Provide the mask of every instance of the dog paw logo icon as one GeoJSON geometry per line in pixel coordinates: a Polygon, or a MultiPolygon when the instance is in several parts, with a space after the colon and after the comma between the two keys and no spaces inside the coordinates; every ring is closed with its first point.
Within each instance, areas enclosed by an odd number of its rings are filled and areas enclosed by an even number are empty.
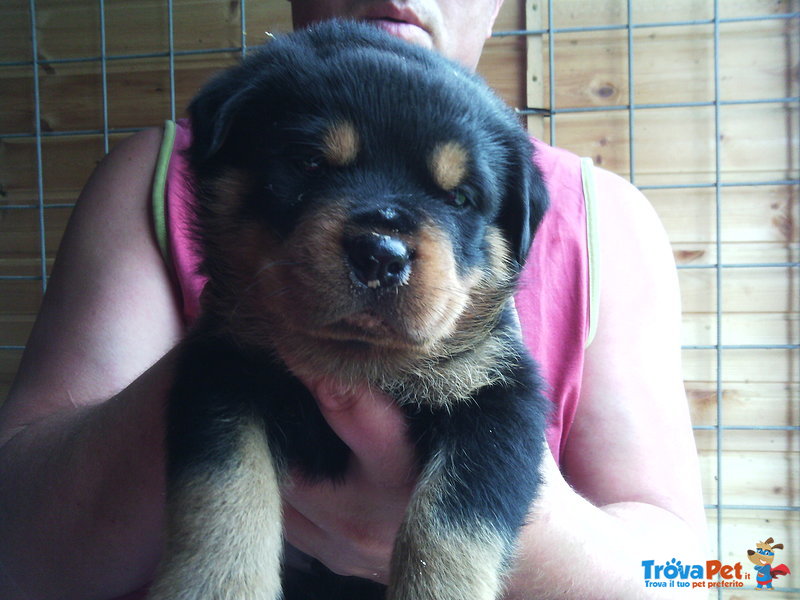
{"type": "Polygon", "coordinates": [[[766,589],[770,590],[774,589],[772,583],[773,579],[790,574],[791,572],[788,566],[784,564],[773,566],[775,558],[775,550],[784,548],[783,544],[775,543],[771,536],[764,541],[756,543],[756,550],[747,550],[748,558],[755,566],[757,573],[757,589],[760,590],[766,589]]]}

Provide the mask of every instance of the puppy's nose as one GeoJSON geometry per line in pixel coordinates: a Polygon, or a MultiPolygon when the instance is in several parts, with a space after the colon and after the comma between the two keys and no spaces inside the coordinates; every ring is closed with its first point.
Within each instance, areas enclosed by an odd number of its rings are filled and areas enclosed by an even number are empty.
{"type": "Polygon", "coordinates": [[[344,248],[352,273],[357,281],[370,288],[389,287],[401,285],[407,282],[411,271],[412,251],[404,241],[391,236],[373,233],[346,238],[344,242],[344,248]]]}

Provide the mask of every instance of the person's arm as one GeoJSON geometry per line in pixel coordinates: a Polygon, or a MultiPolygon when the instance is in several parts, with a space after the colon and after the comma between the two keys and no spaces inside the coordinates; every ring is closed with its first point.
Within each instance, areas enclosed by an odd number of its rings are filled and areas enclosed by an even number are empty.
{"type": "MultiPolygon", "coordinates": [[[[703,559],[705,529],[697,459],[682,380],[680,357],[680,304],[676,273],[667,238],[648,202],[633,187],[607,172],[598,172],[602,291],[598,331],[586,357],[582,396],[563,459],[563,476],[550,455],[542,468],[546,482],[522,532],[518,557],[508,588],[507,600],[549,597],[590,599],[658,597],[660,592],[644,586],[642,560],[654,560],[662,564],[674,558],[691,565],[703,559]]],[[[391,542],[402,517],[408,493],[411,449],[403,442],[404,423],[387,398],[367,394],[333,401],[316,389],[325,418],[355,453],[346,486],[296,486],[287,496],[288,539],[336,571],[386,582],[391,542]],[[374,506],[385,501],[382,512],[374,506]]],[[[664,596],[676,595],[668,587],[664,596]]]]}
{"type": "MultiPolygon", "coordinates": [[[[528,598],[535,587],[544,599],[566,593],[578,598],[620,598],[659,597],[652,588],[645,588],[642,561],[653,560],[662,565],[673,558],[695,565],[703,559],[705,528],[696,452],[682,379],[680,337],[681,327],[680,294],[672,253],[661,224],[646,199],[630,185],[610,173],[597,170],[601,291],[598,330],[587,352],[580,402],[562,461],[566,482],[552,461],[543,469],[548,482],[524,533],[517,575],[512,581],[509,598],[528,598]]],[[[665,596],[686,595],[686,590],[667,589],[665,596]]]]}
{"type": "Polygon", "coordinates": [[[122,594],[147,581],[158,559],[163,521],[163,407],[170,376],[168,353],[181,335],[182,325],[169,277],[151,230],[148,201],[161,132],[149,129],[121,143],[99,166],[81,195],[64,236],[42,306],[9,396],[0,411],[0,598],[107,598],[122,594]]]}

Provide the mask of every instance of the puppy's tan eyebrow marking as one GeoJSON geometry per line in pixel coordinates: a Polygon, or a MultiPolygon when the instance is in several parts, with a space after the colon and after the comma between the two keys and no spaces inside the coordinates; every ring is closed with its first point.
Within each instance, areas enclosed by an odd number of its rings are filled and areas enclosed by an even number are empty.
{"type": "Polygon", "coordinates": [[[353,163],[357,158],[360,146],[360,139],[357,131],[352,123],[348,121],[337,121],[332,124],[323,137],[323,153],[327,161],[334,166],[347,166],[353,163]]]}
{"type": "Polygon", "coordinates": [[[469,155],[463,145],[455,141],[437,144],[430,155],[428,165],[435,183],[443,190],[453,190],[462,183],[467,174],[469,155]]]}

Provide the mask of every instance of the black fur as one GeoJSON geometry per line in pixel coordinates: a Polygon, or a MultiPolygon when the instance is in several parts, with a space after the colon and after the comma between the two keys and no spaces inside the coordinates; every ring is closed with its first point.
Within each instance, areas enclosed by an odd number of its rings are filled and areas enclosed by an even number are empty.
{"type": "MultiPolygon", "coordinates": [[[[408,45],[365,25],[333,22],[278,39],[251,53],[242,64],[216,77],[190,105],[193,139],[189,155],[199,200],[197,228],[204,255],[203,269],[209,277],[201,320],[183,343],[168,411],[169,480],[173,485],[188,474],[219,468],[237,459],[237,427],[245,419],[262,423],[281,479],[294,469],[313,479],[342,477],[349,452],[322,418],[311,395],[288,369],[269,340],[253,343],[253,331],[241,336],[226,307],[241,300],[242,289],[234,289],[222,239],[235,239],[237,224],[255,224],[278,244],[292,237],[301,221],[320,209],[340,205],[354,226],[412,238],[432,223],[448,237],[459,278],[488,267],[496,251],[487,240],[491,227],[501,231],[509,249],[510,284],[520,272],[548,202],[543,182],[532,160],[532,147],[513,113],[473,74],[434,53],[408,45]],[[441,190],[432,179],[425,154],[441,142],[456,141],[470,152],[467,174],[456,190],[467,203],[454,206],[452,190],[441,190]],[[312,143],[337,119],[354,124],[359,133],[359,153],[354,163],[341,169],[319,164],[319,146],[312,143]],[[215,184],[229,173],[246,174],[233,208],[221,210],[215,184]]],[[[415,393],[401,399],[421,467],[435,455],[444,456],[443,492],[434,504],[434,520],[447,529],[471,532],[477,524],[488,524],[505,542],[504,562],[510,560],[516,535],[536,494],[547,408],[535,366],[523,346],[506,301],[513,289],[497,289],[498,309],[487,313],[485,328],[474,335],[477,347],[487,339],[508,339],[497,366],[500,376],[494,383],[469,391],[467,400],[442,402],[415,393]]],[[[386,292],[344,282],[342,295],[358,306],[390,315],[400,311],[386,292]]],[[[458,355],[419,357],[436,369],[448,370],[458,355]]],[[[346,595],[379,597],[379,586],[343,586],[346,595]]],[[[361,339],[342,343],[342,349],[371,356],[370,342],[361,339]]],[[[301,598],[298,575],[292,572],[286,598],[301,598]]],[[[405,353],[399,373],[416,360],[405,353]]]]}
{"type": "MultiPolygon", "coordinates": [[[[368,125],[374,133],[364,152],[394,166],[368,182],[379,197],[390,191],[398,196],[408,192],[419,198],[421,173],[408,155],[429,145],[428,140],[449,139],[454,135],[478,151],[476,176],[465,185],[476,200],[490,196],[503,198],[499,204],[480,205],[482,219],[503,226],[519,266],[523,264],[535,232],[547,208],[546,189],[531,160],[532,149],[515,116],[478,76],[434,53],[406,44],[371,28],[350,23],[335,23],[278,39],[253,52],[241,66],[222,73],[192,103],[189,110],[193,125],[192,163],[196,170],[211,175],[223,164],[263,170],[272,166],[262,160],[265,156],[280,160],[292,159],[308,150],[291,142],[281,130],[281,118],[303,116],[302,129],[294,132],[297,141],[316,131],[330,115],[346,117],[368,125]]],[[[471,259],[479,219],[460,224],[452,239],[463,242],[457,255],[471,259]]],[[[287,228],[294,224],[295,207],[287,207],[278,193],[269,207],[269,217],[287,228]]],[[[342,192],[366,185],[364,181],[345,177],[338,183],[342,192]]],[[[300,181],[282,182],[285,196],[292,196],[300,181]]],[[[422,188],[433,195],[429,183],[422,188]]]]}

